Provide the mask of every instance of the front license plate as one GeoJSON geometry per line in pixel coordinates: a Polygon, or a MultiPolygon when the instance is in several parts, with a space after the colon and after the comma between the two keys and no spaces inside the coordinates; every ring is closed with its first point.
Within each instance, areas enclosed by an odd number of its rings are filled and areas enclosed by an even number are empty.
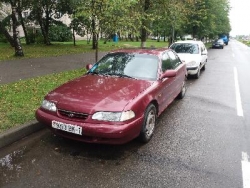
{"type": "Polygon", "coordinates": [[[79,135],[82,135],[82,127],[76,125],[68,124],[60,122],[53,120],[52,122],[52,126],[53,128],[68,132],[79,135]]]}

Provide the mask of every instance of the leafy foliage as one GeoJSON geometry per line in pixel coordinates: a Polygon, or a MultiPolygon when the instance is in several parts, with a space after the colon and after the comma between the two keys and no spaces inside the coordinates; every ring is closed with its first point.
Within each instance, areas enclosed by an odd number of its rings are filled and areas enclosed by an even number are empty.
{"type": "MultiPolygon", "coordinates": [[[[43,43],[47,45],[51,43],[49,34],[52,26],[54,31],[54,21],[62,22],[60,19],[66,12],[72,20],[71,24],[67,26],[73,30],[73,37],[75,41],[75,34],[82,36],[86,36],[92,39],[92,48],[97,49],[99,37],[103,37],[106,41],[111,38],[114,34],[118,34],[120,38],[139,41],[139,39],[144,42],[149,35],[169,37],[169,39],[191,33],[193,37],[199,38],[208,37],[212,38],[216,36],[220,33],[229,33],[231,29],[228,15],[230,10],[229,0],[126,0],[61,0],[16,0],[18,3],[18,10],[31,10],[30,16],[26,19],[20,20],[23,26],[34,23],[40,26],[41,33],[43,37],[43,43]]],[[[10,0],[0,0],[0,2],[5,2],[10,3],[10,0]]]]}
{"type": "Polygon", "coordinates": [[[49,33],[49,37],[51,41],[55,41],[62,42],[70,41],[72,38],[72,33],[70,29],[71,28],[69,28],[65,25],[55,25],[51,26],[49,33]]]}

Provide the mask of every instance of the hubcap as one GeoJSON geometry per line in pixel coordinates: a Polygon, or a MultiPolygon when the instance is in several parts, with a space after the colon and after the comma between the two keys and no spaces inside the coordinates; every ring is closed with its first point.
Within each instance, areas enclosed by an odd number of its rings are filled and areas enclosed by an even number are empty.
{"type": "Polygon", "coordinates": [[[184,80],[182,90],[182,95],[184,95],[186,91],[186,85],[184,80]]]}
{"type": "Polygon", "coordinates": [[[148,115],[146,125],[146,133],[149,138],[152,134],[154,130],[156,117],[155,118],[155,114],[153,110],[151,110],[148,115]]]}

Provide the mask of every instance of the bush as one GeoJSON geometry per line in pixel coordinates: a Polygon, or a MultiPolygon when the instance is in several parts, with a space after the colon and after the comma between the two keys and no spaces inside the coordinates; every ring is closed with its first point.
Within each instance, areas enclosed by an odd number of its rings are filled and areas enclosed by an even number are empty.
{"type": "Polygon", "coordinates": [[[27,32],[28,36],[27,36],[29,43],[35,43],[36,41],[36,35],[32,29],[28,29],[27,32]]]}
{"type": "Polygon", "coordinates": [[[37,32],[35,35],[35,42],[38,44],[44,44],[44,38],[41,32],[37,32]]]}
{"type": "Polygon", "coordinates": [[[0,42],[7,43],[8,43],[8,42],[4,35],[0,33],[0,42]]]}
{"type": "Polygon", "coordinates": [[[69,28],[65,25],[54,25],[50,27],[49,38],[50,36],[50,41],[54,41],[63,42],[71,41],[72,39],[72,33],[70,29],[71,28],[69,28]]]}

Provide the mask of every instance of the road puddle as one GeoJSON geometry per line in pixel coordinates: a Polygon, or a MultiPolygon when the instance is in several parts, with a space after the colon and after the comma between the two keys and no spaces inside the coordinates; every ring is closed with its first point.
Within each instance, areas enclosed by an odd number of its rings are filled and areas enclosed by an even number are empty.
{"type": "Polygon", "coordinates": [[[1,174],[0,178],[0,182],[4,183],[9,182],[13,179],[17,178],[21,172],[22,170],[22,163],[21,163],[24,156],[24,153],[26,149],[26,147],[22,147],[24,148],[11,152],[13,153],[8,154],[2,158],[0,158],[0,174],[1,174]]]}

